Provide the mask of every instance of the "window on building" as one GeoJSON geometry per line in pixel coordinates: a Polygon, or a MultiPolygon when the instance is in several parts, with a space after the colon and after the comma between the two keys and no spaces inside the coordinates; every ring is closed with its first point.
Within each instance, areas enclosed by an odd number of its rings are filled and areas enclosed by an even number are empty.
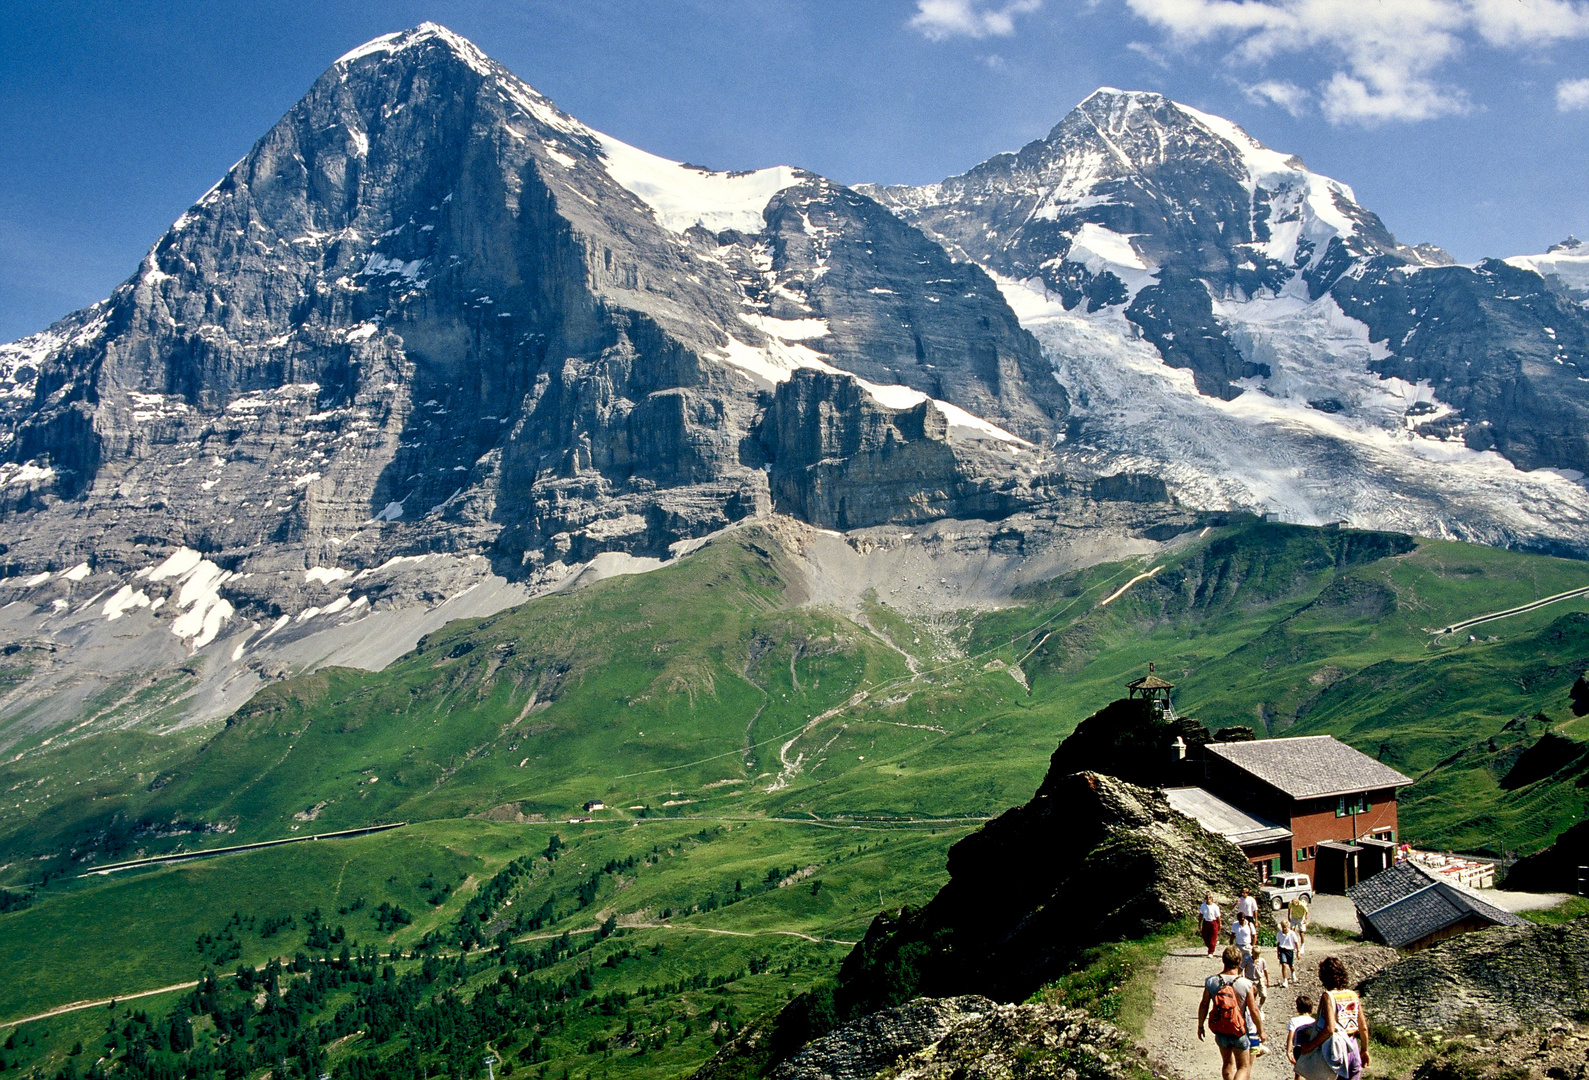
{"type": "Polygon", "coordinates": [[[1296,862],[1313,861],[1316,857],[1317,849],[1315,845],[1296,849],[1296,862]]]}
{"type": "Polygon", "coordinates": [[[1345,795],[1339,796],[1337,801],[1336,814],[1338,818],[1350,816],[1354,813],[1358,814],[1367,813],[1370,808],[1370,804],[1366,794],[1345,795]]]}

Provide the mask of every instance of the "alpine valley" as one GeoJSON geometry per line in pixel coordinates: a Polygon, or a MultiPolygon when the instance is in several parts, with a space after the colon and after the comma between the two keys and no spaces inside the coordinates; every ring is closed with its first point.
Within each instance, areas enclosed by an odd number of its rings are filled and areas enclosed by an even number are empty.
{"type": "MultiPolygon", "coordinates": [[[[948,878],[946,849],[995,815],[1049,792],[1104,837],[1159,837],[1174,815],[1129,785],[1078,788],[1055,744],[1153,661],[1175,681],[1178,705],[1213,729],[1338,736],[1417,780],[1401,796],[1401,828],[1416,843],[1496,854],[1538,852],[1583,815],[1589,767],[1589,250],[1571,238],[1545,253],[1459,265],[1437,246],[1400,243],[1350,189],[1216,117],[1151,93],[1098,89],[1040,140],[928,187],[842,185],[795,166],[731,172],[662,159],[586,126],[457,35],[429,22],[349,51],[167,232],[112,296],[0,351],[0,1025],[18,1020],[0,1064],[48,1077],[406,1080],[478,1074],[485,1053],[543,1076],[686,1076],[721,1049],[715,1071],[745,1076],[760,1025],[798,994],[863,968],[892,911],[928,902],[948,878]],[[111,873],[118,861],[390,825],[383,831],[111,873]]],[[[1072,1024],[1051,986],[1044,1013],[991,1013],[988,999],[956,997],[921,1023],[1072,1024]]],[[[1185,862],[1223,876],[1243,868],[1198,831],[1185,862]]],[[[1113,1048],[1124,1035],[1081,1025],[1064,1038],[1113,1048]]],[[[1067,1075],[1121,1077],[1105,1057],[1067,1075]]]]}

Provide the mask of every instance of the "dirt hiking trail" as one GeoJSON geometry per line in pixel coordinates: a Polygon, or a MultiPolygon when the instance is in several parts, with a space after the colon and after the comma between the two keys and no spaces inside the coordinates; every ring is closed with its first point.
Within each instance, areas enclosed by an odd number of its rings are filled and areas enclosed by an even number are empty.
{"type": "MultiPolygon", "coordinates": [[[[1197,1012],[1206,978],[1221,971],[1219,957],[1210,957],[1201,945],[1188,940],[1172,949],[1160,965],[1155,985],[1153,1010],[1144,1031],[1142,1043],[1151,1055],[1177,1071],[1186,1080],[1220,1080],[1221,1058],[1211,1032],[1203,1043],[1197,1039],[1197,1012]]],[[[1318,979],[1318,963],[1327,956],[1338,956],[1345,962],[1355,982],[1395,957],[1392,951],[1365,944],[1341,944],[1315,934],[1298,962],[1301,974],[1288,989],[1280,986],[1279,969],[1272,947],[1263,951],[1272,981],[1264,1011],[1265,1029],[1271,1053],[1255,1060],[1251,1080],[1292,1080],[1293,1070],[1283,1051],[1287,1023],[1295,1013],[1295,997],[1304,993],[1316,1001],[1322,989],[1318,979]]]]}

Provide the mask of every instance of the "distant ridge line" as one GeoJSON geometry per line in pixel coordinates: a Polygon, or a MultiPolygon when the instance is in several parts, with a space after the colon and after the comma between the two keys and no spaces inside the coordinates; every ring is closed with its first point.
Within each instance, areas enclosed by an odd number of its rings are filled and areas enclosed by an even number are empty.
{"type": "Polygon", "coordinates": [[[109,864],[75,876],[80,879],[95,876],[102,876],[123,870],[146,866],[168,864],[300,842],[350,837],[391,830],[405,826],[405,821],[260,842],[158,856],[109,864]]]}

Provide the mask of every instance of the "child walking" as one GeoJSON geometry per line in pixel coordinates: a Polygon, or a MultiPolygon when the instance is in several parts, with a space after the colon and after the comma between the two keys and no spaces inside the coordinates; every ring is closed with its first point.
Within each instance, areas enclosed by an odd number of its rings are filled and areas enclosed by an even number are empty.
{"type": "MultiPolygon", "coordinates": [[[[1263,958],[1261,949],[1255,943],[1250,951],[1244,955],[1244,975],[1251,983],[1260,1015],[1264,1015],[1264,1008],[1269,987],[1266,964],[1263,958]]],[[[1252,1049],[1255,1057],[1261,1057],[1269,1054],[1269,1049],[1253,1034],[1252,1039],[1252,1049]]]]}
{"type": "Polygon", "coordinates": [[[1285,1045],[1287,1058],[1294,1065],[1294,1080],[1303,1080],[1295,1068],[1298,1056],[1296,1049],[1296,1041],[1299,1032],[1316,1024],[1316,1018],[1313,1014],[1314,1004],[1311,998],[1305,995],[1299,995],[1296,999],[1296,1014],[1288,1023],[1285,1045]]]}
{"type": "Polygon", "coordinates": [[[1295,955],[1300,946],[1300,936],[1287,919],[1281,922],[1277,942],[1277,956],[1280,966],[1283,987],[1288,987],[1295,976],[1295,955]]]}

